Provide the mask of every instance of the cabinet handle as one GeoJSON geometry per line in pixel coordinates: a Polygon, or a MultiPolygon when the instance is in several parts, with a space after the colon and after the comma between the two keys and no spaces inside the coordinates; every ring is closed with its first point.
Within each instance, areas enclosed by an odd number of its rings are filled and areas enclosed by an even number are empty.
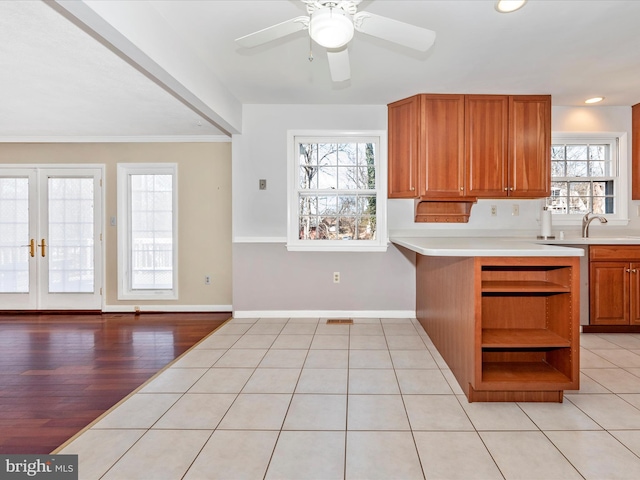
{"type": "Polygon", "coordinates": [[[465,188],[461,186],[460,189],[460,191],[463,191],[464,189],[465,188]]]}
{"type": "Polygon", "coordinates": [[[633,273],[637,273],[637,270],[636,269],[632,269],[631,272],[633,273]]]}
{"type": "Polygon", "coordinates": [[[629,273],[632,271],[629,269],[624,270],[627,272],[625,273],[629,273]]]}
{"type": "Polygon", "coordinates": [[[415,187],[410,187],[410,191],[415,191],[415,187]]]}
{"type": "Polygon", "coordinates": [[[508,191],[508,187],[504,187],[504,191],[508,191]]]}

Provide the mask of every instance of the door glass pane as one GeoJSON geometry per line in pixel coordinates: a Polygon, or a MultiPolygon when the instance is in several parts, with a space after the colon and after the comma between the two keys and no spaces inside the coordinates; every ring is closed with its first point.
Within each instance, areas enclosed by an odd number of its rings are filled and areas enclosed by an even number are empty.
{"type": "Polygon", "coordinates": [[[131,279],[131,289],[152,290],[173,289],[173,176],[162,174],[133,174],[131,178],[131,265],[132,272],[131,279]]]}
{"type": "Polygon", "coordinates": [[[27,178],[0,178],[0,293],[29,293],[29,209],[28,200],[29,182],[27,178]]]}
{"type": "Polygon", "coordinates": [[[49,293],[94,293],[94,234],[93,230],[94,218],[94,189],[93,178],[79,178],[48,178],[48,246],[46,254],[49,268],[49,293]]]}

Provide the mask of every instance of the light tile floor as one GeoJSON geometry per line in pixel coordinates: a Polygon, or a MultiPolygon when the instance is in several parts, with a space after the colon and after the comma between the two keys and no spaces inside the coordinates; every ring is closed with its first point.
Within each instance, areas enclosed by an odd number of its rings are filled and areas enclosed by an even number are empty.
{"type": "Polygon", "coordinates": [[[581,334],[581,391],[567,391],[563,404],[517,403],[469,403],[443,360],[415,319],[356,319],[354,325],[327,325],[325,319],[232,319],[168,367],[58,453],[78,453],[80,479],[299,479],[581,479],[640,479],[640,334],[581,334]]]}

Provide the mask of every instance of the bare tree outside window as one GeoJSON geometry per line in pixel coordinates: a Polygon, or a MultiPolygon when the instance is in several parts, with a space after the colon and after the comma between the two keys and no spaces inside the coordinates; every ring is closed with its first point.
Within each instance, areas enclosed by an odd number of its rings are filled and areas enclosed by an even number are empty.
{"type": "Polygon", "coordinates": [[[560,215],[584,214],[590,212],[597,214],[613,214],[615,202],[615,181],[616,177],[615,166],[616,154],[613,142],[601,142],[595,141],[591,143],[585,141],[580,143],[569,142],[565,143],[554,142],[551,148],[552,194],[547,200],[547,204],[553,214],[560,215]]]}
{"type": "Polygon", "coordinates": [[[374,144],[366,142],[331,142],[323,143],[298,143],[298,200],[299,240],[374,240],[376,236],[376,157],[374,144]]]}

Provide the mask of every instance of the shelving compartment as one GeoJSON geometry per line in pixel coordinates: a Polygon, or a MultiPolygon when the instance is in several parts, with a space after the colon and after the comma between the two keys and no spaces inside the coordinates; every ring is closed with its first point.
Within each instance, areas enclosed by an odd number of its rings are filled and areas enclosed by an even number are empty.
{"type": "Polygon", "coordinates": [[[474,387],[478,390],[490,389],[523,391],[536,390],[562,390],[572,384],[574,375],[572,316],[571,267],[563,266],[509,266],[483,266],[481,272],[481,328],[480,351],[481,360],[480,383],[474,387]]]}

